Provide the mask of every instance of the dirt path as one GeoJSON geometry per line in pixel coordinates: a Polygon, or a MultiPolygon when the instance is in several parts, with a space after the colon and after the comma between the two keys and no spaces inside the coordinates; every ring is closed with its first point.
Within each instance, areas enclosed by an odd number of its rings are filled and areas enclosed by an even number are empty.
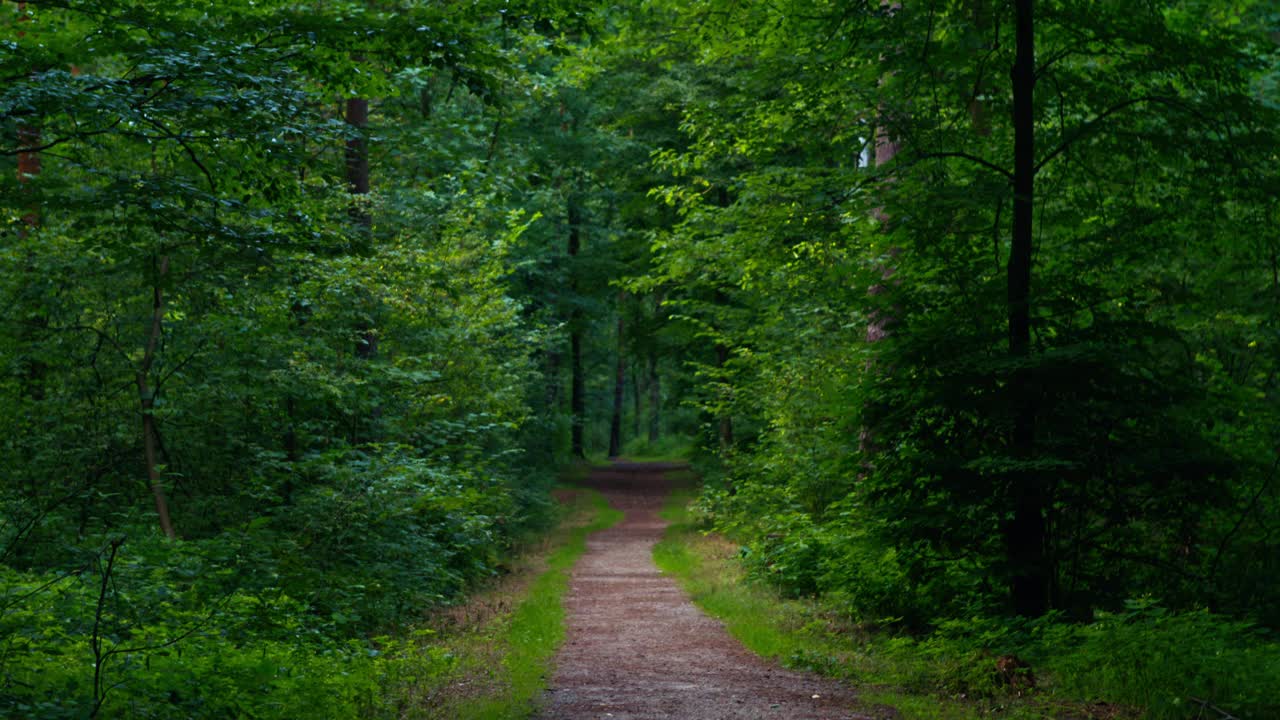
{"type": "Polygon", "coordinates": [[[567,639],[557,658],[557,667],[540,718],[548,720],[677,718],[683,720],[769,719],[774,720],[836,720],[868,717],[849,710],[855,699],[849,690],[832,681],[782,669],[748,652],[718,622],[700,613],[673,580],[659,573],[650,555],[666,524],[656,516],[670,487],[662,475],[671,465],[620,463],[593,473],[587,483],[605,494],[611,504],[627,514],[620,524],[589,537],[587,550],[575,567],[567,600],[567,639]]]}

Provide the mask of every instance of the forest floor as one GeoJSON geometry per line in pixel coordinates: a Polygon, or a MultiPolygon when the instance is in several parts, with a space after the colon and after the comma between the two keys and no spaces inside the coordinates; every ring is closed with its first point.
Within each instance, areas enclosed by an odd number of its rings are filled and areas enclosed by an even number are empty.
{"type": "Polygon", "coordinates": [[[658,463],[616,463],[593,470],[582,484],[602,493],[611,506],[626,513],[621,522],[588,538],[586,551],[573,570],[565,603],[567,636],[555,660],[556,668],[539,717],[546,720],[683,718],[705,720],[753,719],[800,720],[872,719],[884,714],[868,715],[849,686],[819,676],[784,669],[746,650],[719,622],[702,613],[670,576],[660,574],[651,554],[668,524],[658,515],[675,482],[667,477],[684,466],[658,463]]]}

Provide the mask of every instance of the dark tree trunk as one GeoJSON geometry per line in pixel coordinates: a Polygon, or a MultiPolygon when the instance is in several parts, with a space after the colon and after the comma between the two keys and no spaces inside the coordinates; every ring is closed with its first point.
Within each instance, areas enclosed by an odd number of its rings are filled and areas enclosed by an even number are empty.
{"type": "MultiPolygon", "coordinates": [[[[366,195],[370,192],[370,170],[367,138],[365,133],[368,125],[369,115],[369,104],[366,98],[351,98],[346,103],[345,121],[351,128],[354,134],[346,141],[345,156],[346,179],[350,193],[357,196],[366,195]]],[[[371,216],[363,204],[357,203],[352,206],[351,214],[353,221],[359,226],[366,230],[371,226],[371,216]]]]}
{"type": "MultiPolygon", "coordinates": [[[[24,185],[32,179],[40,175],[42,171],[41,159],[39,152],[34,150],[29,152],[18,152],[17,157],[17,173],[19,185],[24,185]]],[[[20,125],[17,131],[17,142],[19,147],[32,148],[40,147],[41,139],[41,133],[39,128],[31,125],[20,125]]],[[[20,226],[19,232],[25,234],[27,228],[34,227],[39,224],[39,215],[38,208],[33,205],[24,214],[22,220],[26,228],[20,226]]]]}
{"type": "MultiPolygon", "coordinates": [[[[345,147],[345,173],[349,192],[354,196],[350,211],[350,216],[359,242],[362,246],[372,241],[372,215],[364,199],[370,192],[371,184],[368,142],[366,132],[369,119],[369,101],[364,98],[350,98],[346,104],[345,120],[353,132],[345,147]]],[[[370,300],[368,312],[357,321],[354,356],[367,362],[378,358],[378,338],[373,306],[374,301],[370,300]]],[[[375,423],[381,416],[381,408],[376,404],[370,410],[369,419],[375,423]]],[[[362,439],[357,429],[352,438],[357,442],[362,439]]]]}
{"type": "Polygon", "coordinates": [[[610,429],[609,458],[620,456],[622,441],[621,433],[623,405],[624,397],[626,364],[625,366],[624,319],[623,312],[624,294],[618,294],[617,346],[616,368],[610,429]]]}
{"type": "Polygon", "coordinates": [[[558,414],[560,407],[561,390],[560,383],[560,371],[562,359],[562,354],[559,350],[550,349],[546,350],[546,380],[544,402],[549,413],[558,414]]]}
{"type": "MultiPolygon", "coordinates": [[[[32,400],[37,402],[44,399],[44,379],[48,366],[33,353],[32,357],[26,358],[22,375],[23,394],[32,400]]],[[[33,150],[17,153],[17,177],[19,186],[23,187],[42,172],[40,152],[33,150]]],[[[41,131],[37,125],[20,124],[17,129],[17,143],[20,148],[38,148],[41,143],[41,131]]],[[[39,206],[32,201],[24,213],[17,230],[19,238],[27,239],[40,222],[39,206]]],[[[47,317],[41,312],[34,317],[30,326],[22,331],[23,345],[28,348],[36,348],[35,336],[39,329],[47,326],[47,317]]],[[[18,2],[19,28],[32,19],[26,13],[26,2],[18,2]]],[[[26,31],[18,30],[17,37],[23,37],[26,31]]]]}
{"type": "Polygon", "coordinates": [[[582,320],[581,313],[577,306],[578,285],[576,260],[581,248],[580,224],[581,220],[580,211],[575,198],[571,196],[567,202],[566,214],[569,228],[568,247],[570,283],[574,304],[569,317],[571,354],[571,450],[574,457],[585,458],[584,430],[585,422],[585,381],[582,354],[582,320]]]}
{"type": "MultiPolygon", "coordinates": [[[[48,318],[41,309],[31,317],[30,323],[21,329],[22,345],[30,350],[32,355],[24,359],[22,371],[22,393],[33,401],[41,401],[45,398],[44,385],[47,365],[38,355],[37,335],[48,325],[48,318]]],[[[17,173],[19,186],[24,187],[42,172],[40,154],[36,151],[17,153],[17,173]]],[[[19,239],[27,239],[39,224],[40,220],[39,206],[32,201],[23,215],[17,230],[19,239]]],[[[27,125],[21,125],[17,132],[19,147],[35,148],[41,144],[41,134],[38,127],[27,125]]],[[[28,273],[36,273],[34,255],[29,255],[28,273]]]]}
{"type": "Polygon", "coordinates": [[[638,359],[633,365],[630,373],[631,383],[633,412],[632,433],[633,438],[639,438],[642,432],[641,428],[643,411],[643,397],[638,359]]]}
{"type": "MultiPolygon", "coordinates": [[[[719,421],[718,434],[721,448],[726,450],[732,447],[734,438],[732,417],[727,409],[723,409],[719,421]]],[[[716,345],[717,367],[723,371],[729,358],[729,348],[721,343],[716,345]]]]}
{"type": "Polygon", "coordinates": [[[154,269],[152,313],[147,341],[141,363],[136,371],[135,381],[137,386],[142,422],[145,466],[161,528],[167,538],[172,539],[176,536],[170,517],[166,494],[159,470],[159,441],[154,415],[156,389],[149,380],[163,332],[163,320],[165,311],[163,283],[169,271],[169,260],[167,256],[157,259],[154,269]]]}
{"type": "MultiPolygon", "coordinates": [[[[1013,70],[1014,180],[1013,235],[1007,269],[1008,336],[1009,352],[1014,357],[1028,357],[1030,353],[1030,313],[1032,272],[1035,151],[1033,94],[1035,82],[1033,0],[1016,0],[1016,58],[1013,70]]],[[[1040,616],[1048,609],[1050,578],[1046,555],[1047,533],[1045,518],[1046,499],[1043,478],[1033,471],[1020,471],[1011,479],[1012,518],[1005,524],[1004,537],[1010,574],[1010,595],[1014,611],[1021,616],[1040,616]]],[[[1014,418],[1010,441],[1014,456],[1029,461],[1035,452],[1036,388],[1029,371],[1025,367],[1015,371],[1009,387],[1014,418]]]]}
{"type": "MultiPolygon", "coordinates": [[[[369,104],[367,99],[353,98],[347,101],[345,120],[355,134],[346,142],[345,155],[346,179],[349,191],[355,198],[350,211],[352,221],[362,241],[368,242],[372,227],[372,217],[361,196],[368,196],[371,188],[368,146],[366,132],[369,116],[369,104]]],[[[372,322],[366,319],[360,325],[354,354],[361,359],[370,360],[377,356],[376,332],[372,322]]]]}
{"type": "Polygon", "coordinates": [[[661,392],[660,379],[657,368],[657,357],[656,352],[651,352],[648,359],[648,386],[650,415],[649,419],[648,438],[651,443],[657,442],[660,436],[661,424],[661,392]]]}

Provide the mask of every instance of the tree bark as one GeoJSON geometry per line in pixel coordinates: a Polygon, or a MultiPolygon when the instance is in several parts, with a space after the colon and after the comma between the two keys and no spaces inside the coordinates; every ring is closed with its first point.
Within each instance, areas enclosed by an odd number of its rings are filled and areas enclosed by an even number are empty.
{"type": "MultiPolygon", "coordinates": [[[[721,450],[727,450],[732,447],[734,439],[732,415],[725,408],[720,415],[718,426],[718,434],[721,450]]],[[[717,366],[723,372],[729,358],[729,349],[725,344],[721,343],[715,346],[717,366]]]]}
{"type": "Polygon", "coordinates": [[[150,375],[163,332],[164,300],[163,282],[169,271],[169,258],[163,255],[155,263],[155,275],[153,283],[153,309],[149,333],[142,361],[136,372],[135,379],[139,396],[144,446],[144,457],[148,479],[152,491],[161,529],[167,538],[174,539],[176,535],[171,521],[167,499],[158,467],[158,432],[154,417],[155,399],[155,389],[150,382],[150,375]]]}
{"type": "MultiPolygon", "coordinates": [[[[48,366],[38,357],[33,356],[25,359],[22,375],[22,391],[25,396],[36,402],[44,399],[44,379],[48,366]]],[[[25,195],[27,183],[42,173],[40,152],[33,150],[17,153],[17,180],[25,195]]],[[[32,231],[40,224],[39,204],[30,201],[17,229],[18,238],[25,240],[30,237],[32,231]]],[[[37,125],[22,124],[17,127],[17,143],[19,148],[35,148],[41,145],[41,131],[37,125]]],[[[47,326],[48,318],[40,311],[28,327],[22,330],[23,345],[28,348],[35,348],[38,329],[47,326]]],[[[28,23],[31,18],[25,13],[27,2],[18,2],[19,23],[28,23]]],[[[28,272],[35,274],[34,256],[29,255],[28,272]]],[[[25,31],[19,30],[16,34],[20,38],[26,35],[25,31]]]]}
{"type": "MultiPolygon", "coordinates": [[[[41,158],[39,152],[33,151],[17,153],[17,176],[20,185],[24,185],[34,178],[40,175],[42,171],[41,158]]],[[[17,142],[19,147],[32,148],[38,147],[41,142],[41,131],[37,126],[23,124],[17,128],[17,142]]],[[[24,227],[19,226],[19,232],[25,235],[28,228],[32,228],[39,224],[39,211],[37,206],[31,205],[22,217],[24,227]]]]}
{"type": "MultiPolygon", "coordinates": [[[[346,177],[349,192],[356,196],[367,195],[370,191],[370,168],[366,133],[369,117],[369,104],[366,98],[351,98],[346,102],[345,122],[353,129],[353,136],[346,141],[345,158],[346,177]]],[[[362,204],[357,203],[352,206],[351,214],[353,222],[367,231],[371,226],[371,216],[362,204]]]]}
{"type": "Polygon", "coordinates": [[[544,403],[549,413],[558,414],[561,399],[560,373],[562,354],[560,350],[550,348],[545,351],[546,373],[546,384],[544,390],[544,403]]]}
{"type": "Polygon", "coordinates": [[[582,354],[582,316],[577,304],[579,285],[577,275],[576,259],[581,249],[581,237],[580,233],[581,217],[576,198],[571,195],[567,201],[566,212],[569,232],[567,249],[569,260],[570,287],[574,303],[569,320],[570,331],[571,373],[571,451],[574,457],[585,458],[584,430],[585,422],[585,381],[582,354]]]}
{"type": "Polygon", "coordinates": [[[650,415],[649,419],[648,438],[650,443],[657,442],[660,436],[661,424],[661,393],[660,378],[657,367],[657,353],[651,351],[648,358],[648,386],[650,415]]]}
{"type": "MultiPolygon", "coordinates": [[[[1017,359],[1030,356],[1030,311],[1033,251],[1033,226],[1035,163],[1034,91],[1035,79],[1034,26],[1034,0],[1014,0],[1016,55],[1013,70],[1014,180],[1013,234],[1007,269],[1008,346],[1010,355],[1017,359]]],[[[1012,516],[1003,529],[1010,574],[1010,595],[1014,611],[1020,615],[1032,617],[1042,615],[1049,607],[1050,574],[1046,561],[1047,529],[1044,515],[1046,501],[1042,478],[1035,471],[1015,471],[1011,486],[1012,516]]],[[[1025,365],[1015,370],[1009,386],[1014,418],[1010,441],[1014,457],[1030,461],[1035,451],[1036,387],[1025,365]]]]}
{"type": "MultiPolygon", "coordinates": [[[[370,193],[371,187],[368,140],[366,134],[369,118],[369,100],[364,98],[351,98],[346,102],[345,121],[351,128],[354,134],[347,141],[345,149],[345,173],[349,192],[354,196],[350,211],[351,220],[359,240],[363,244],[372,240],[372,216],[363,198],[370,193]]],[[[367,362],[377,359],[378,354],[378,337],[372,299],[367,313],[357,321],[354,357],[367,362]]],[[[381,408],[376,404],[370,409],[369,419],[375,422],[381,417],[381,408]]],[[[353,437],[357,442],[360,437],[353,437]]]]}
{"type": "MultiPolygon", "coordinates": [[[[369,100],[362,98],[352,98],[347,101],[345,121],[355,133],[347,142],[345,150],[345,173],[349,191],[355,198],[350,211],[352,222],[362,240],[368,241],[372,228],[372,217],[362,198],[370,193],[371,186],[368,147],[366,132],[369,116],[369,100]]],[[[377,356],[377,337],[371,322],[362,320],[355,349],[355,356],[369,361],[377,356]]]]}
{"type": "Polygon", "coordinates": [[[637,438],[641,437],[642,428],[641,428],[643,412],[643,397],[640,373],[639,370],[639,362],[638,359],[633,364],[630,372],[632,396],[632,408],[633,412],[632,433],[633,438],[637,438]]]}
{"type": "Polygon", "coordinates": [[[623,307],[625,296],[621,291],[618,296],[617,345],[616,367],[611,420],[610,427],[609,458],[620,456],[622,442],[621,437],[622,415],[625,385],[625,374],[626,368],[625,361],[624,324],[623,307]]]}

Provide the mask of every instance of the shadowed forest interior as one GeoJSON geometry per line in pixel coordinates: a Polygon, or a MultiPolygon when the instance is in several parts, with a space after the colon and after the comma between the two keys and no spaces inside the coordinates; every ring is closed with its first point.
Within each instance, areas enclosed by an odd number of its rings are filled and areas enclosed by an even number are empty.
{"type": "MultiPolygon", "coordinates": [[[[1280,7],[1272,0],[638,0],[619,4],[562,0],[4,0],[0,19],[0,716],[18,718],[432,718],[420,685],[460,667],[430,621],[513,574],[569,514],[552,490],[586,465],[611,459],[687,459],[700,478],[687,523],[731,542],[741,582],[846,628],[845,651],[798,648],[781,662],[960,706],[977,717],[1280,718],[1280,125],[1280,7]],[[893,659],[893,679],[854,672],[856,654],[893,659]]],[[[528,697],[502,718],[534,711],[528,697]]]]}

